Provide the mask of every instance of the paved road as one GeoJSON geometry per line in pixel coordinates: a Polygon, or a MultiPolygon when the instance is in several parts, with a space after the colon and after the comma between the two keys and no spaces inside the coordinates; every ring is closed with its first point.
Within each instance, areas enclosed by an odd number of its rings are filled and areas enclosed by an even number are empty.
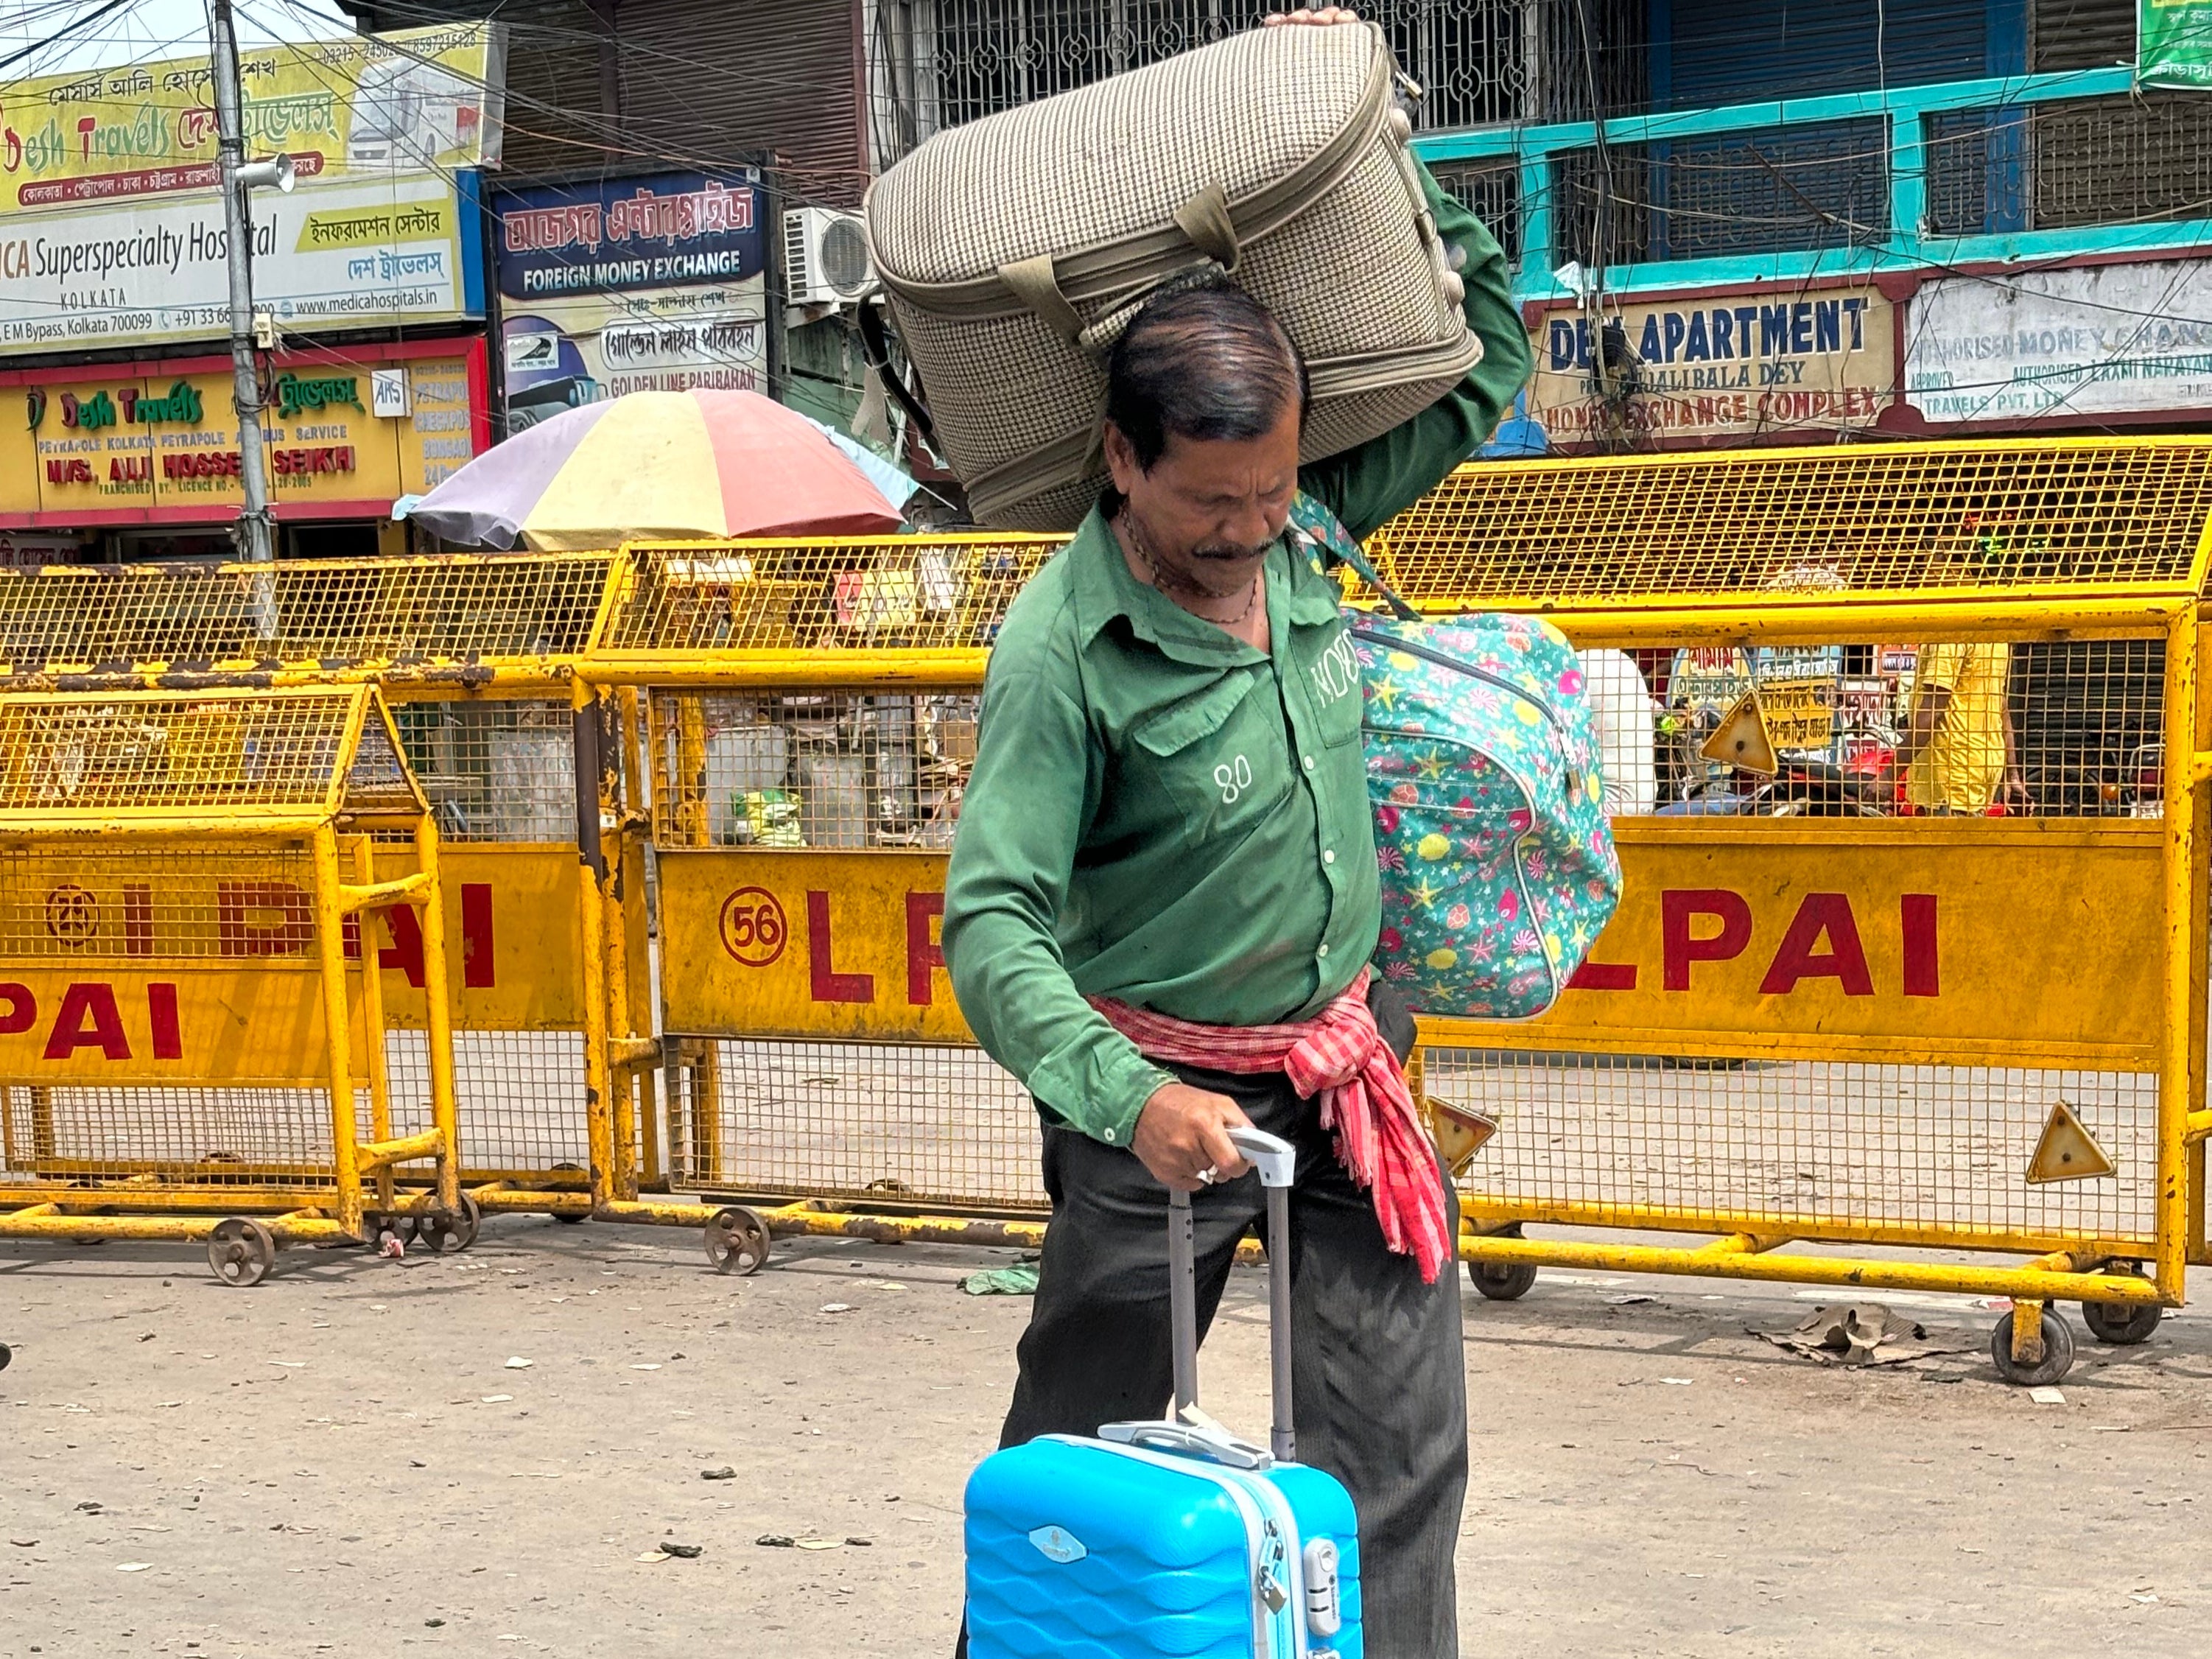
{"type": "MultiPolygon", "coordinates": [[[[957,1279],[1005,1252],[794,1242],[757,1279],[713,1275],[690,1234],[505,1218],[464,1256],[382,1264],[357,1253],[303,1254],[254,1291],[218,1288],[194,1253],[137,1246],[0,1245],[0,1337],[19,1347],[0,1384],[0,1656],[413,1654],[937,1656],[947,1650],[957,1606],[959,1487],[994,1435],[1026,1304],[959,1295],[957,1279]],[[697,1559],[638,1560],[664,1540],[704,1546],[697,1559]],[[852,1543],[815,1551],[759,1546],[768,1534],[852,1543]]],[[[1522,1303],[1467,1302],[1475,1470],[1461,1557],[1465,1652],[1546,1658],[2055,1658],[2106,1646],[2136,1656],[2196,1655],[2212,1620],[2203,1547],[2212,1486],[2212,1316],[2175,1320],[2143,1349],[2085,1348],[2056,1406],[1996,1383],[1980,1350],[1994,1311],[1948,1298],[1887,1297],[1972,1349],[1885,1372],[1825,1370],[1746,1334],[1794,1323],[1812,1304],[1788,1288],[1550,1273],[1522,1303]]],[[[1206,1356],[1205,1397],[1231,1423],[1264,1424],[1263,1279],[1242,1272],[1206,1356]]]]}

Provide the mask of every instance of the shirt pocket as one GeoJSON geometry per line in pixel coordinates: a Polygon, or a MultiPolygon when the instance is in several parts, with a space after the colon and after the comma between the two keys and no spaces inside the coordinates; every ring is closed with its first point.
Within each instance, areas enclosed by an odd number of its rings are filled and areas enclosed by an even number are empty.
{"type": "Polygon", "coordinates": [[[1174,806],[1185,836],[1194,843],[1243,832],[1279,803],[1289,790],[1288,748],[1272,678],[1238,670],[1144,720],[1132,736],[1174,806]]]}

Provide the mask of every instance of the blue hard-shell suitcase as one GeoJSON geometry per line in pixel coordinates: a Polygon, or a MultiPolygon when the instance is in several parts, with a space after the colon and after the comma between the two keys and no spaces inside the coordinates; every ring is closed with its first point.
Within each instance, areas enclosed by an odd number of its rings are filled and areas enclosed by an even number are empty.
{"type": "MultiPolygon", "coordinates": [[[[1358,1555],[1353,1503],[1334,1477],[1293,1461],[1288,1268],[1280,1250],[1270,1255],[1274,1414],[1271,1450],[1239,1442],[1204,1418],[1181,1415],[1195,1403],[1196,1350],[1191,1214],[1187,1195],[1170,1195],[1170,1258],[1177,1420],[1105,1425],[1097,1439],[1053,1435],[988,1456],[972,1474],[966,1491],[967,1613],[970,1659],[1363,1659],[1358,1555]]],[[[1259,1169],[1267,1191],[1272,1237],[1285,1238],[1294,1150],[1277,1138],[1240,1128],[1231,1138],[1259,1169]]]]}

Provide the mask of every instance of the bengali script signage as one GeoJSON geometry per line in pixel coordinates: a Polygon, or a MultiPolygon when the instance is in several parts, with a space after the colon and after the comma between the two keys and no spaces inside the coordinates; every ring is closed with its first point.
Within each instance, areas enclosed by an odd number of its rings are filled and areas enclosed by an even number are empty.
{"type": "MultiPolygon", "coordinates": [[[[206,507],[212,521],[243,501],[231,371],[216,361],[203,358],[79,371],[38,371],[11,392],[21,418],[0,421],[0,429],[19,426],[23,436],[0,445],[0,513],[39,514],[50,523],[84,515],[206,507]]],[[[418,357],[386,365],[363,362],[280,359],[265,382],[264,422],[267,471],[275,502],[383,503],[434,487],[474,453],[470,364],[459,357],[418,357]],[[373,412],[372,375],[400,375],[402,416],[380,416],[373,412]]]]}
{"type": "MultiPolygon", "coordinates": [[[[1889,301],[1870,286],[1809,287],[1609,307],[1636,361],[1631,373],[1635,391],[1620,411],[1624,432],[1662,441],[1857,430],[1872,427],[1894,398],[1894,315],[1889,301]]],[[[1605,439],[1613,416],[1595,388],[1590,325],[1577,307],[1545,313],[1532,332],[1537,365],[1528,404],[1557,445],[1571,449],[1605,439]]]]}
{"type": "Polygon", "coordinates": [[[2137,0],[2138,56],[2137,79],[2144,85],[2201,88],[2212,87],[2212,0],[2137,0]]]}
{"type": "MultiPolygon", "coordinates": [[[[118,203],[71,213],[0,216],[0,352],[51,352],[84,347],[131,346],[222,336],[228,328],[228,233],[219,195],[118,203]]],[[[452,185],[442,177],[425,174],[301,187],[289,194],[257,193],[252,210],[256,304],[292,332],[456,320],[480,307],[464,272],[464,213],[452,185]]]]}
{"type": "MultiPolygon", "coordinates": [[[[252,154],[289,153],[302,179],[497,165],[501,146],[505,35],[497,24],[465,22],[384,34],[255,47],[244,53],[240,66],[246,146],[252,154]]],[[[0,168],[9,208],[45,210],[216,188],[218,182],[216,128],[209,60],[202,55],[17,81],[0,88],[0,168]]]]}
{"type": "Polygon", "coordinates": [[[678,173],[502,192],[494,204],[498,222],[498,281],[505,300],[502,343],[510,429],[519,429],[568,407],[638,390],[763,389],[766,370],[766,306],[763,274],[765,200],[753,169],[725,174],[678,173]]]}

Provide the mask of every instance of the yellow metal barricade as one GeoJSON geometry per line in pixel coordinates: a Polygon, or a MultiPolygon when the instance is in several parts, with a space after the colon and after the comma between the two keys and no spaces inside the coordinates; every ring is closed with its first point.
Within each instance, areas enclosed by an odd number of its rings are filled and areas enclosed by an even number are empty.
{"type": "Polygon", "coordinates": [[[216,1274],[234,1285],[258,1282],[286,1243],[362,1241],[410,1222],[440,1247],[465,1246],[475,1229],[459,1188],[438,831],[376,690],[356,688],[0,694],[0,1237],[206,1239],[216,1274]],[[379,976],[349,967],[345,938],[358,921],[406,913],[423,939],[425,969],[418,1085],[392,1076],[379,976]],[[430,1189],[402,1200],[395,1175],[428,1164],[430,1189]],[[392,860],[375,868],[373,837],[392,842],[392,860]]]}
{"type": "Polygon", "coordinates": [[[1035,1114],[1024,1091],[973,1045],[944,975],[939,936],[946,850],[974,744],[976,703],[988,647],[1012,596],[1060,543],[1043,537],[969,535],[788,542],[634,544],[632,575],[582,673],[597,686],[641,693],[659,949],[660,1043],[611,1036],[611,1064],[630,1054],[660,1057],[667,1112],[659,1133],[672,1187],[735,1201],[708,1229],[708,1252],[725,1268],[752,1272],[766,1259],[770,1231],[994,1239],[1034,1237],[1041,1209],[1035,1114]]]}
{"type": "Polygon", "coordinates": [[[1615,822],[1626,883],[1620,912],[1553,1012],[1521,1024],[1425,1020],[1426,1091],[1498,1127],[1462,1177],[1469,1267],[1487,1294],[1519,1294],[1539,1263],[2012,1297],[1993,1354],[2008,1377],[2048,1382],[2069,1363],[2072,1334],[2047,1304],[2080,1298],[2100,1336],[2138,1341],[2183,1295],[2185,1263],[2203,1259],[2204,812],[2209,708],[2198,684],[2212,490],[2212,441],[2158,438],[1824,448],[1468,467],[1373,539],[1383,575],[1424,609],[1540,611],[1583,648],[1585,671],[1640,675],[1652,703],[1601,705],[1601,717],[1644,721],[1656,797],[1615,822]],[[1532,1224],[1711,1235],[1680,1245],[1520,1235],[1532,1224]],[[2025,1264],[1964,1265],[1929,1250],[2026,1255],[2025,1264]],[[1708,758],[1759,750],[1769,770],[1758,775],[1708,758]],[[1722,730],[1750,733],[1747,750],[1715,747],[1722,730]]]}
{"type": "MultiPolygon", "coordinates": [[[[591,1117],[606,1109],[587,1087],[583,936],[591,884],[580,861],[573,664],[603,623],[624,562],[606,551],[295,562],[273,565],[58,568],[0,579],[0,684],[32,688],[204,687],[375,683],[390,700],[401,742],[441,829],[464,1177],[472,1202],[488,1211],[538,1211],[581,1221],[599,1200],[623,1195],[611,1155],[594,1164],[591,1117]]],[[[392,1032],[389,1063],[399,1086],[422,1087],[428,968],[425,936],[404,912],[392,912],[375,944],[392,1032]]],[[[615,939],[643,939],[642,889],[630,890],[615,939]]],[[[405,847],[378,844],[379,874],[395,873],[408,856],[405,847]]],[[[651,1157],[629,1179],[657,1177],[651,1157]]],[[[349,956],[362,950],[357,929],[346,940],[349,956]]]]}

